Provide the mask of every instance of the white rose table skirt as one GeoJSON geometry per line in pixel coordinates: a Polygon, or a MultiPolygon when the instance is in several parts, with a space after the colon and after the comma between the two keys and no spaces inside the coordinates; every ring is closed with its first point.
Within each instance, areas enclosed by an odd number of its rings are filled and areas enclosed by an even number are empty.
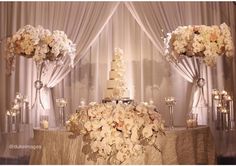
{"type": "MultiPolygon", "coordinates": [[[[134,157],[127,160],[121,164],[215,164],[215,151],[214,142],[210,130],[208,126],[201,126],[196,128],[191,129],[187,129],[184,127],[179,127],[172,130],[166,130],[166,136],[158,138],[158,146],[160,147],[161,153],[153,147],[149,146],[146,151],[142,156],[134,157]]],[[[92,161],[88,161],[85,156],[82,152],[82,148],[83,144],[82,137],[72,138],[68,138],[71,134],[70,132],[57,130],[53,129],[47,130],[34,129],[34,145],[41,145],[42,149],[31,150],[30,164],[109,164],[104,161],[99,161],[99,160],[95,163],[92,161]]]]}

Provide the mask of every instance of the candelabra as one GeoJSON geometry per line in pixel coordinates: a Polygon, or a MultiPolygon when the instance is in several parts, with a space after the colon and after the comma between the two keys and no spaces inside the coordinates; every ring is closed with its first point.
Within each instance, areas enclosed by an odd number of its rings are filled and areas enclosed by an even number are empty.
{"type": "Polygon", "coordinates": [[[216,129],[221,130],[231,130],[235,129],[235,121],[233,105],[233,101],[230,95],[225,91],[220,91],[216,89],[213,89],[212,94],[212,119],[215,123],[216,129]]]}
{"type": "Polygon", "coordinates": [[[19,132],[21,129],[21,124],[28,124],[29,122],[29,108],[27,98],[24,97],[21,93],[17,92],[15,97],[14,102],[12,102],[11,106],[7,111],[5,115],[5,132],[19,132]]]}
{"type": "Polygon", "coordinates": [[[173,107],[176,103],[176,101],[174,97],[166,97],[165,100],[167,107],[168,105],[170,116],[170,128],[173,129],[174,127],[174,122],[173,111],[173,107]]]}

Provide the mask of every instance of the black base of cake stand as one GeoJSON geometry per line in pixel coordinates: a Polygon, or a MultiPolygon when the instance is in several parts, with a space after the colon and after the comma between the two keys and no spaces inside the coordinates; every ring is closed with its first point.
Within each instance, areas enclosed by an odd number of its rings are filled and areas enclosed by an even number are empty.
{"type": "Polygon", "coordinates": [[[118,104],[120,102],[121,102],[125,104],[130,104],[134,102],[134,100],[127,98],[124,98],[120,99],[104,99],[103,98],[102,103],[109,103],[110,102],[118,104]]]}

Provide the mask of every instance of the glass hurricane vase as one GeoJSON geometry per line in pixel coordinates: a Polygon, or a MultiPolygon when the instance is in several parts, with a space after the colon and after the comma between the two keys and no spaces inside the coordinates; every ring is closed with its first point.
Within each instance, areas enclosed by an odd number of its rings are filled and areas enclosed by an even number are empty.
{"type": "Polygon", "coordinates": [[[42,73],[44,65],[44,62],[40,63],[36,63],[37,75],[37,79],[34,83],[34,86],[36,90],[35,97],[35,98],[32,105],[31,110],[32,113],[33,127],[37,127],[36,128],[40,127],[40,116],[46,112],[44,111],[46,111],[44,106],[43,105],[41,97],[41,93],[40,92],[43,86],[43,84],[41,80],[42,73]]]}
{"type": "Polygon", "coordinates": [[[174,97],[166,97],[165,100],[167,106],[168,106],[170,117],[170,129],[174,129],[174,116],[173,109],[174,111],[174,106],[176,103],[176,101],[174,97]]]}

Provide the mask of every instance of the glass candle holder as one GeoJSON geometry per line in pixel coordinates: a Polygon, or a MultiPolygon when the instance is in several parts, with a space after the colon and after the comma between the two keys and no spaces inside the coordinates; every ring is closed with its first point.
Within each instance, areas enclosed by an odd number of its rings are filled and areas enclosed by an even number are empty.
{"type": "Polygon", "coordinates": [[[58,98],[57,100],[56,98],[56,104],[59,109],[59,126],[60,128],[64,128],[66,123],[65,106],[66,108],[67,103],[66,99],[62,98],[58,98]]]}
{"type": "Polygon", "coordinates": [[[187,124],[187,128],[193,128],[198,126],[198,114],[196,113],[190,113],[188,116],[186,123],[187,124]]]}
{"type": "Polygon", "coordinates": [[[48,129],[49,127],[49,119],[48,115],[40,115],[40,128],[43,129],[48,129]]]}
{"type": "Polygon", "coordinates": [[[17,117],[16,119],[17,112],[15,110],[11,109],[7,111],[6,115],[8,116],[8,120],[9,132],[17,132],[17,117]]]}
{"type": "Polygon", "coordinates": [[[167,107],[168,105],[170,116],[170,128],[173,129],[174,127],[174,122],[173,111],[173,107],[176,103],[176,101],[174,97],[166,97],[165,100],[167,107]]]}

